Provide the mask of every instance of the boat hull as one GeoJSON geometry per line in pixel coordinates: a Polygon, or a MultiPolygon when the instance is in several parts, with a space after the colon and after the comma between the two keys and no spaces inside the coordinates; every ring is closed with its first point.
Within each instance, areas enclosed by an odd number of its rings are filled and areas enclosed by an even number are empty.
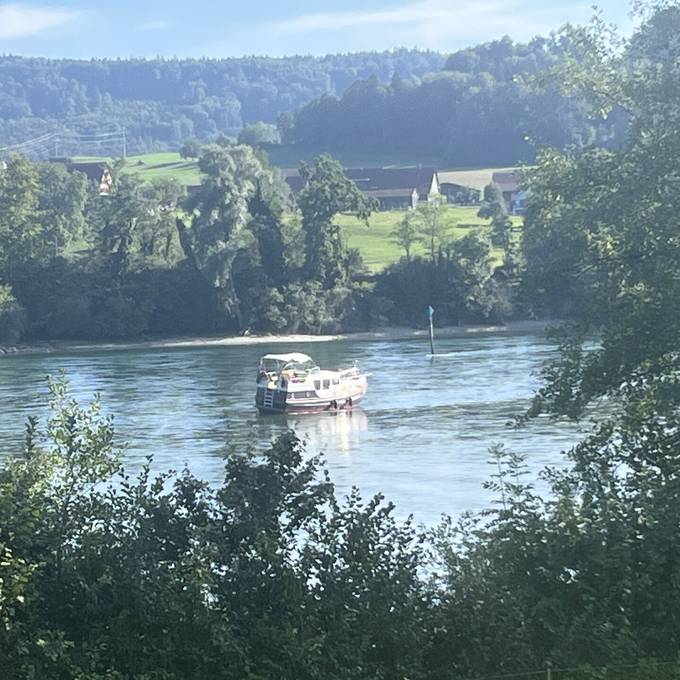
{"type": "Polygon", "coordinates": [[[357,407],[365,395],[365,389],[341,398],[319,398],[302,401],[286,401],[282,394],[278,399],[274,398],[266,404],[259,393],[256,398],[256,407],[261,414],[286,414],[297,415],[345,411],[351,410],[357,407]]]}

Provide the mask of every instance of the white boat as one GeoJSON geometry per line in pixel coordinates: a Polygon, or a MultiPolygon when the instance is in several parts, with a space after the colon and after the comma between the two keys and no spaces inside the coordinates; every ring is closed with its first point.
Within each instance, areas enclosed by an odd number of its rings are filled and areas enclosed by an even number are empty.
{"type": "Polygon", "coordinates": [[[289,353],[287,354],[266,354],[260,360],[257,376],[256,405],[261,413],[294,413],[298,414],[352,409],[357,406],[367,392],[367,374],[362,373],[356,365],[349,368],[337,370],[320,369],[309,356],[301,353],[289,353]]]}

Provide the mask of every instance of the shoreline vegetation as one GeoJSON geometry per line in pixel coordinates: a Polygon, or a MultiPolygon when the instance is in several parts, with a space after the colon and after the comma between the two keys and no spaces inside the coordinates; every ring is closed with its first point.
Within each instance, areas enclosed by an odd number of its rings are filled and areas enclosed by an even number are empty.
{"type": "MultiPolygon", "coordinates": [[[[300,344],[345,341],[397,341],[415,339],[423,339],[425,349],[428,336],[428,328],[412,328],[400,326],[391,326],[372,331],[316,335],[310,334],[268,334],[234,335],[174,336],[142,339],[133,341],[124,340],[99,342],[93,341],[44,341],[18,344],[14,346],[0,346],[0,356],[31,355],[58,353],[83,352],[128,351],[146,349],[165,349],[231,346],[243,346],[292,343],[300,344]]],[[[528,320],[509,322],[503,324],[447,326],[435,329],[435,340],[467,336],[471,335],[541,333],[551,326],[557,324],[560,320],[528,320]]]]}

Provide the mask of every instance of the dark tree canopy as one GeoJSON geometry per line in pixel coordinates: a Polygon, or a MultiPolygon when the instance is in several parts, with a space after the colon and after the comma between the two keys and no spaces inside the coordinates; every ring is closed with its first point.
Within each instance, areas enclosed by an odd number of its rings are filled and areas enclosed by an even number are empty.
{"type": "Polygon", "coordinates": [[[627,382],[645,374],[661,375],[671,370],[680,337],[679,308],[680,232],[677,225],[680,212],[677,165],[680,148],[677,96],[680,86],[680,42],[677,29],[680,25],[680,6],[671,6],[653,14],[627,42],[622,53],[599,19],[586,28],[573,29],[574,57],[569,67],[556,74],[570,91],[583,92],[604,115],[615,106],[626,107],[630,117],[628,143],[619,151],[590,150],[565,153],[546,151],[528,183],[531,196],[526,217],[524,243],[526,262],[525,289],[537,308],[567,312],[581,329],[566,340],[561,364],[548,371],[549,383],[539,396],[537,407],[578,415],[589,401],[604,394],[616,394],[627,382]],[[601,333],[601,348],[593,352],[583,351],[583,334],[595,331],[601,333]]]}
{"type": "Polygon", "coordinates": [[[582,99],[563,95],[553,86],[536,87],[534,81],[555,65],[564,61],[568,46],[568,38],[557,36],[548,39],[536,38],[527,44],[515,43],[508,38],[461,51],[450,56],[443,70],[416,80],[396,77],[387,84],[374,77],[356,82],[341,95],[325,94],[303,107],[284,131],[287,140],[307,147],[357,153],[428,155],[455,166],[474,165],[504,166],[533,160],[538,146],[547,145],[562,148],[569,145],[583,146],[593,144],[609,146],[622,143],[622,131],[619,122],[624,117],[619,110],[607,122],[588,118],[589,107],[582,99]]]}
{"type": "Polygon", "coordinates": [[[375,202],[358,189],[357,184],[346,177],[340,164],[328,155],[322,155],[311,165],[303,165],[300,171],[304,185],[297,198],[297,203],[302,216],[302,226],[305,237],[305,268],[307,277],[331,284],[342,276],[343,266],[344,248],[339,227],[333,223],[333,219],[339,212],[352,212],[365,221],[376,207],[375,202]]]}

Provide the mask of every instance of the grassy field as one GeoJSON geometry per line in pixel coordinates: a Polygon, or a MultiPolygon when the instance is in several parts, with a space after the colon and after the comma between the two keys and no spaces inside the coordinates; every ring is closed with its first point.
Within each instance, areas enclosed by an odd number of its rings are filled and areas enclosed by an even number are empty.
{"type": "Polygon", "coordinates": [[[128,157],[123,173],[135,173],[145,180],[152,180],[158,178],[172,178],[186,185],[195,185],[200,184],[201,178],[196,162],[180,158],[179,154],[174,152],[159,153],[128,157]]]}
{"type": "MultiPolygon", "coordinates": [[[[351,215],[340,215],[335,219],[343,228],[349,246],[359,250],[367,267],[373,272],[380,271],[390,264],[398,260],[404,255],[404,251],[392,241],[391,232],[406,213],[401,211],[386,211],[373,214],[369,219],[369,227],[351,215]]],[[[488,234],[488,222],[477,217],[478,207],[446,206],[446,220],[449,226],[449,234],[454,239],[460,238],[466,234],[476,230],[488,234]]],[[[426,251],[422,245],[416,245],[413,250],[413,255],[423,255],[426,251]]],[[[502,251],[494,250],[494,258],[499,264],[502,259],[502,251]]],[[[513,222],[521,225],[521,218],[513,218],[513,222]]]]}

